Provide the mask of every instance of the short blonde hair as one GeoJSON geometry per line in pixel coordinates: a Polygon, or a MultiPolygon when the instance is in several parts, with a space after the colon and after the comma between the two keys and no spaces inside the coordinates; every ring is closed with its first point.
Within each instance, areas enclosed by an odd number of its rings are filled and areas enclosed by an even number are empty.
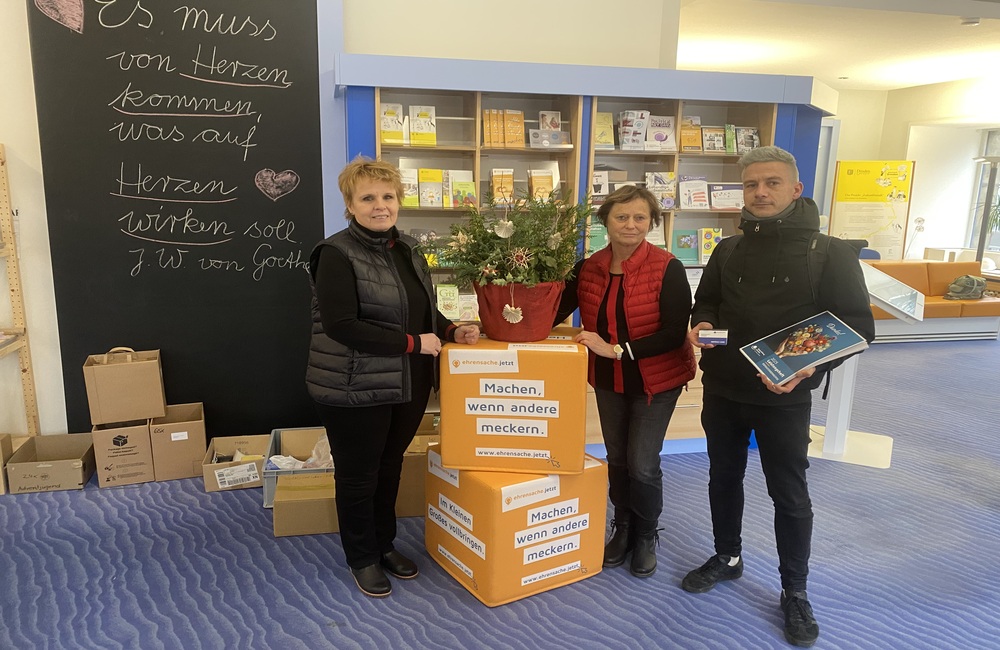
{"type": "MultiPolygon", "coordinates": [[[[392,164],[379,160],[375,160],[362,156],[358,156],[341,171],[338,177],[338,185],[343,197],[345,206],[349,206],[353,202],[354,192],[360,180],[385,181],[394,187],[398,201],[402,202],[404,190],[399,170],[392,164]]],[[[349,211],[349,207],[345,207],[345,218],[350,221],[353,216],[349,211]]]]}

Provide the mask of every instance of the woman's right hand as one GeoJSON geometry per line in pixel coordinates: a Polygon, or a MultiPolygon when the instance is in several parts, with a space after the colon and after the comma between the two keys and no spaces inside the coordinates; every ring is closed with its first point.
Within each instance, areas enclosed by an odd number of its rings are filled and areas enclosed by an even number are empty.
{"type": "Polygon", "coordinates": [[[420,345],[420,354],[426,354],[436,357],[440,352],[442,347],[441,340],[433,333],[425,333],[419,335],[420,345]]]}

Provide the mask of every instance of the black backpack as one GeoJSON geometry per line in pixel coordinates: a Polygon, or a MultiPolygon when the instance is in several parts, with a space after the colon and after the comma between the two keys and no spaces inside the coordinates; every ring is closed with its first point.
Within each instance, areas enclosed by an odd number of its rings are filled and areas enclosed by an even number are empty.
{"type": "MultiPolygon", "coordinates": [[[[832,237],[815,231],[811,236],[808,246],[807,265],[813,302],[819,306],[819,288],[832,237]]],[[[720,256],[720,277],[730,256],[742,238],[742,233],[725,238],[718,244],[712,256],[720,256]]],[[[843,240],[851,245],[860,256],[860,250],[868,245],[867,239],[847,239],[843,240]]]]}

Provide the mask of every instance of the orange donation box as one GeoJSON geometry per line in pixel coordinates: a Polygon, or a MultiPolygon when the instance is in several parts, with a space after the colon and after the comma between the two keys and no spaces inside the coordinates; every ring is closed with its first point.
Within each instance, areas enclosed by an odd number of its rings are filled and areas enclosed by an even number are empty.
{"type": "Polygon", "coordinates": [[[607,483],[607,467],[603,462],[587,456],[582,473],[575,475],[537,475],[448,469],[443,467],[436,447],[431,447],[427,456],[425,546],[430,556],[477,598],[488,606],[496,606],[584,579],[599,573],[603,562],[607,483]]]}
{"type": "Polygon", "coordinates": [[[551,339],[532,343],[511,343],[488,340],[474,346],[447,344],[444,349],[441,370],[441,456],[445,468],[533,473],[575,474],[582,471],[586,439],[587,348],[567,338],[551,339]]]}

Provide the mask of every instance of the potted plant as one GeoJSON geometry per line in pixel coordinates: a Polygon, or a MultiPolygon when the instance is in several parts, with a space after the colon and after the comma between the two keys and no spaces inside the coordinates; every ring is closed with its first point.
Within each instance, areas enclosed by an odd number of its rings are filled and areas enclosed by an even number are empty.
{"type": "Polygon", "coordinates": [[[578,258],[578,246],[591,209],[588,201],[573,203],[553,192],[546,197],[526,197],[509,203],[498,201],[490,194],[482,208],[470,207],[467,220],[452,225],[450,240],[441,250],[442,264],[454,269],[456,282],[462,285],[472,285],[478,297],[480,318],[486,335],[494,339],[512,341],[531,341],[544,339],[550,331],[566,279],[578,258]]]}

